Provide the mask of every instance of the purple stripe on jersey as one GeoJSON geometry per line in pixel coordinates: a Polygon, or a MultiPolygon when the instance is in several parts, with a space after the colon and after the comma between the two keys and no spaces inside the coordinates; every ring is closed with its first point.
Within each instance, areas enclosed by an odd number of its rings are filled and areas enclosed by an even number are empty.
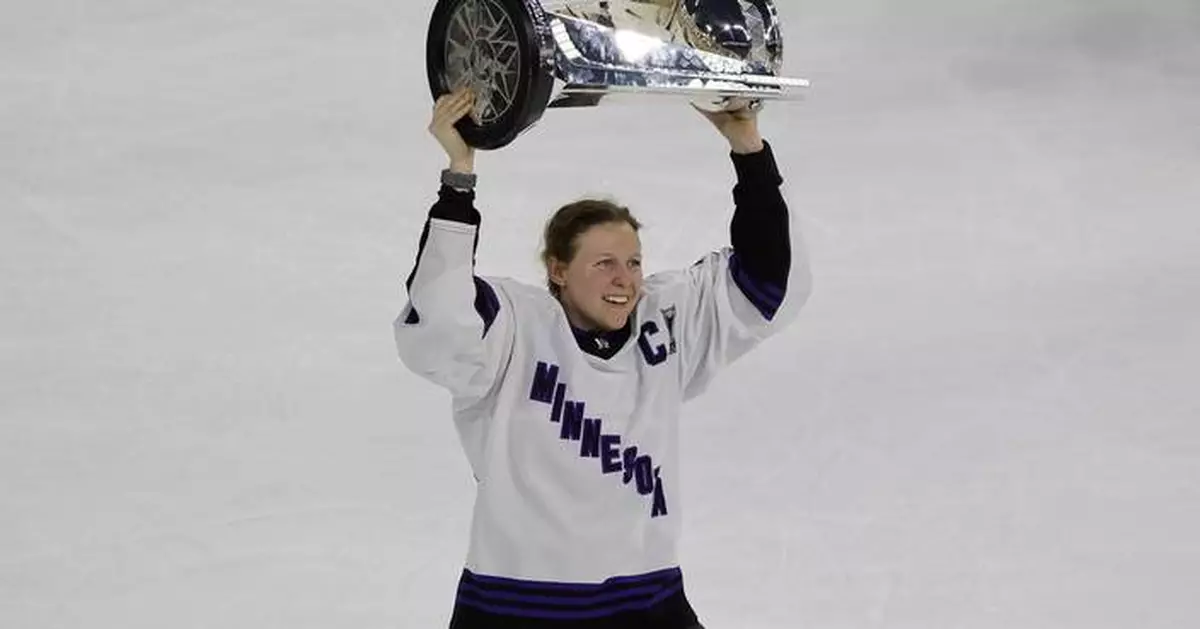
{"type": "Polygon", "coordinates": [[[594,594],[577,596],[541,594],[507,591],[492,591],[466,583],[460,583],[458,590],[459,595],[465,598],[494,603],[511,603],[573,608],[590,607],[627,599],[644,599],[659,593],[664,589],[659,583],[619,590],[602,591],[594,594]]]}
{"type": "Polygon", "coordinates": [[[599,585],[541,584],[541,588],[550,585],[584,589],[592,593],[584,597],[573,596],[569,593],[535,595],[530,592],[483,592],[482,588],[465,583],[460,585],[457,601],[458,605],[477,609],[487,613],[533,619],[568,620],[581,620],[601,618],[621,613],[648,609],[681,592],[683,587],[681,577],[664,582],[625,589],[620,588],[607,592],[597,592],[596,588],[613,582],[599,585]]]}
{"type": "Polygon", "coordinates": [[[730,256],[729,262],[730,272],[735,283],[741,291],[747,298],[768,320],[772,319],[782,302],[784,291],[782,287],[758,281],[746,272],[735,253],[730,256]]]}
{"type": "Polygon", "coordinates": [[[682,585],[677,585],[652,598],[641,602],[618,604],[607,607],[583,610],[560,610],[529,608],[482,603],[460,600],[461,605],[472,607],[491,614],[514,616],[532,619],[563,620],[585,620],[603,618],[625,612],[632,612],[644,610],[651,608],[677,593],[682,589],[682,585]]]}
{"type": "Polygon", "coordinates": [[[474,281],[476,292],[474,304],[475,309],[482,319],[484,323],[484,329],[483,334],[485,335],[494,321],[499,311],[500,306],[498,298],[493,288],[485,281],[477,276],[475,276],[474,281]]]}

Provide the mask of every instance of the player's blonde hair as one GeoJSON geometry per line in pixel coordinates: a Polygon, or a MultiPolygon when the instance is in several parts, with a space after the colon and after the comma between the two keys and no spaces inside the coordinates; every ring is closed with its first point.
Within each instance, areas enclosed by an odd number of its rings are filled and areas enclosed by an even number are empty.
{"type": "MultiPolygon", "coordinates": [[[[628,224],[636,231],[641,229],[642,225],[632,214],[629,208],[610,200],[591,198],[585,198],[567,204],[559,208],[547,221],[543,235],[542,261],[548,272],[552,262],[556,260],[568,264],[575,258],[578,237],[594,226],[614,222],[623,222],[628,224]]],[[[557,296],[560,288],[547,277],[547,284],[550,291],[557,296]]]]}

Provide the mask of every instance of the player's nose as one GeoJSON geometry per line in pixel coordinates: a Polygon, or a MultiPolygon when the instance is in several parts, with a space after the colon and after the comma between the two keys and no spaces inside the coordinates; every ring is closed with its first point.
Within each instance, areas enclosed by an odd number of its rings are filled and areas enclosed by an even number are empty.
{"type": "Polygon", "coordinates": [[[632,284],[633,278],[633,274],[628,268],[620,267],[614,275],[612,279],[614,285],[624,288],[628,287],[632,284]]]}

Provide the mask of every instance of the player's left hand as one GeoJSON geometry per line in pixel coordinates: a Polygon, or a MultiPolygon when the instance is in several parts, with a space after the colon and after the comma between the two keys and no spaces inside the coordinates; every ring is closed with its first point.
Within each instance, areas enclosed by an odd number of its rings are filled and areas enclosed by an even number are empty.
{"type": "Polygon", "coordinates": [[[701,108],[692,103],[692,107],[711,122],[718,131],[729,141],[731,149],[736,153],[753,153],[763,149],[763,140],[758,128],[758,115],[762,101],[754,102],[743,99],[731,99],[723,109],[714,112],[701,108]]]}

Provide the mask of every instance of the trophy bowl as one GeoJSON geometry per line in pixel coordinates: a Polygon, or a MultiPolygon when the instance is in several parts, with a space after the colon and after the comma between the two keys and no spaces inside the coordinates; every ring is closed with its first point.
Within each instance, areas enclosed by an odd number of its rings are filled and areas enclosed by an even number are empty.
{"type": "Polygon", "coordinates": [[[508,145],[537,122],[549,108],[598,106],[605,97],[620,94],[681,95],[700,107],[711,110],[761,104],[764,100],[800,98],[808,80],[780,76],[783,52],[778,13],[772,0],[435,0],[427,34],[426,63],[429,86],[434,100],[463,85],[475,93],[475,108],[456,125],[469,145],[481,150],[494,150],[508,145]]]}

